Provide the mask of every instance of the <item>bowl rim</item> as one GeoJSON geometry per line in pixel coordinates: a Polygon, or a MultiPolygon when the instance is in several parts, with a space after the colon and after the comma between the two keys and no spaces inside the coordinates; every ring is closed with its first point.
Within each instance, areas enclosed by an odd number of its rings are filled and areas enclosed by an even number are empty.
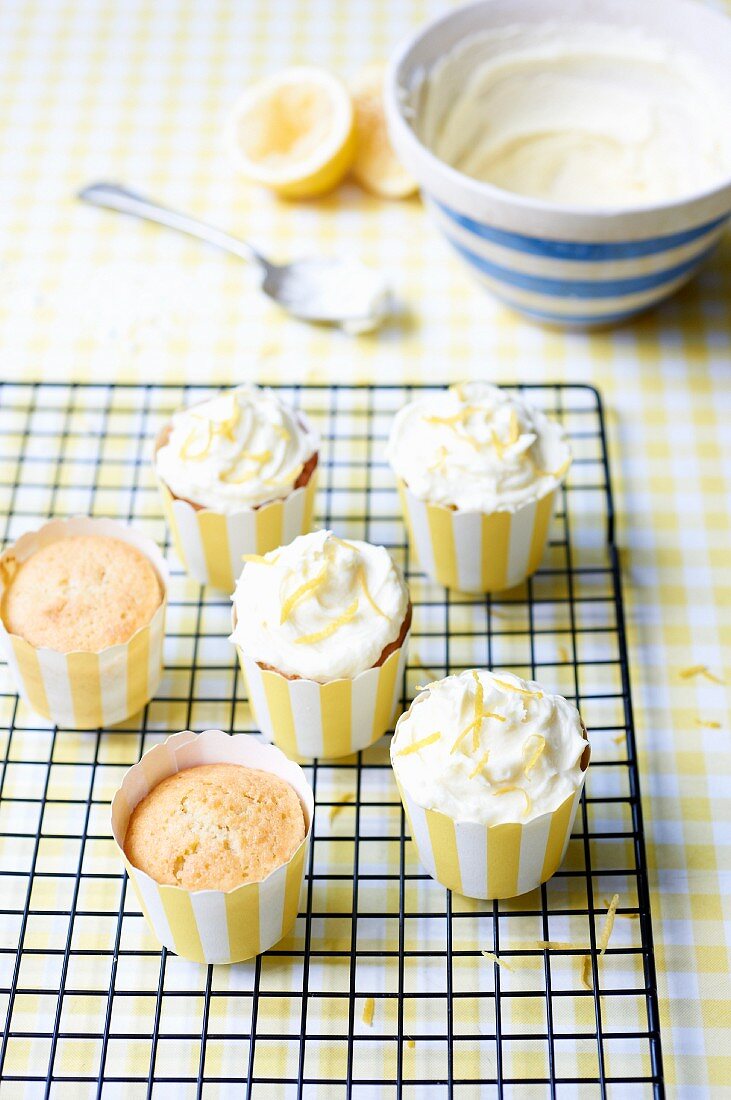
{"type": "MultiPolygon", "coordinates": [[[[472,0],[435,17],[422,25],[397,47],[388,62],[384,85],[386,112],[389,126],[408,147],[410,153],[432,172],[441,173],[443,180],[459,188],[464,195],[482,202],[488,200],[504,213],[514,214],[517,210],[536,215],[581,222],[620,219],[632,219],[672,215],[700,202],[711,205],[727,192],[727,203],[718,203],[718,210],[701,219],[711,221],[731,213],[731,168],[722,182],[689,193],[685,196],[662,202],[623,206],[579,206],[549,201],[513,192],[465,174],[438,157],[420,138],[404,116],[400,90],[399,72],[425,38],[459,18],[464,19],[467,12],[489,8],[497,0],[472,0]]],[[[675,11],[698,14],[714,21],[721,32],[728,35],[731,47],[731,18],[723,12],[694,0],[645,0],[663,13],[675,11]]],[[[606,5],[607,21],[613,21],[612,5],[606,5]]],[[[547,4],[546,19],[552,18],[547,4]]],[[[695,56],[701,56],[694,50],[689,50],[695,56]]]]}

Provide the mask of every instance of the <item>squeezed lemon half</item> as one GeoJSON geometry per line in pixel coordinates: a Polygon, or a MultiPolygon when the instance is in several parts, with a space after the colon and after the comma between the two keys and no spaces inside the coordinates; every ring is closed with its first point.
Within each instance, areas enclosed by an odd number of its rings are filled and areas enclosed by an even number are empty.
{"type": "Polygon", "coordinates": [[[292,67],[263,79],[245,91],[232,112],[227,129],[227,144],[237,166],[245,176],[285,197],[298,198],[314,197],[333,189],[351,168],[356,152],[355,121],[353,103],[345,84],[328,71],[315,67],[292,67]]]}
{"type": "Polygon", "coordinates": [[[379,197],[392,198],[406,198],[417,190],[417,183],[401,165],[391,145],[387,130],[383,102],[384,65],[372,64],[363,69],[352,84],[352,94],[355,108],[357,149],[351,173],[354,179],[364,188],[379,197]]]}

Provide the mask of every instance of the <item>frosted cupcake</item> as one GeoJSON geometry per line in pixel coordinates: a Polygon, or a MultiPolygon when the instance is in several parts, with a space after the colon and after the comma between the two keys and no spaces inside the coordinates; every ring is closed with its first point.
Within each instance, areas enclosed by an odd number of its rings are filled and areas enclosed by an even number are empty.
{"type": "Polygon", "coordinates": [[[406,584],[386,549],[361,541],[340,539],[327,530],[302,536],[274,552],[246,561],[234,595],[232,642],[237,646],[254,714],[263,733],[292,757],[338,757],[363,749],[381,737],[391,724],[401,684],[412,612],[406,584]]]}
{"type": "Polygon", "coordinates": [[[454,892],[481,899],[506,898],[528,892],[552,876],[562,862],[567,847],[589,761],[590,749],[578,710],[561,696],[549,694],[535,682],[525,681],[511,673],[470,670],[430,684],[399,719],[391,746],[391,761],[419,856],[429,874],[454,892]]]}
{"type": "Polygon", "coordinates": [[[562,427],[518,397],[482,382],[456,384],[447,390],[423,396],[401,409],[394,420],[386,453],[397,480],[409,536],[424,571],[440,584],[466,592],[493,592],[515,586],[537,570],[545,548],[557,491],[569,469],[572,456],[562,427]]]}
{"type": "Polygon", "coordinates": [[[245,553],[265,553],[310,529],[314,499],[319,440],[302,414],[286,405],[271,390],[245,385],[175,414],[156,442],[155,468],[176,549],[188,572],[198,581],[231,592],[245,553]]]}

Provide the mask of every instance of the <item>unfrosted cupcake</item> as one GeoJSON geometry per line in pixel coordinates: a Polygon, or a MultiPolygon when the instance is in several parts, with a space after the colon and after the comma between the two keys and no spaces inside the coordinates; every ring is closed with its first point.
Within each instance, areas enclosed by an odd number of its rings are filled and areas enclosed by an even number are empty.
{"type": "Polygon", "coordinates": [[[300,537],[270,554],[246,562],[234,594],[234,628],[230,640],[237,646],[247,682],[251,704],[262,732],[292,756],[342,756],[366,747],[381,736],[390,725],[402,677],[411,610],[407,586],[386,549],[356,540],[342,540],[327,530],[300,537]]]}
{"type": "Polygon", "coordinates": [[[249,736],[206,730],[201,733],[180,732],[151,748],[127,771],[113,799],[111,809],[112,834],[148,924],[159,941],[185,958],[208,964],[240,962],[269,949],[292,929],[297,917],[314,811],[313,793],[301,769],[275,747],[249,736]]]}
{"type": "Polygon", "coordinates": [[[243,553],[265,553],[309,529],[315,493],[319,441],[303,414],[286,405],[272,390],[245,385],[178,412],[157,440],[155,467],[176,549],[188,572],[201,582],[231,592],[238,574],[243,553]]]}
{"type": "Polygon", "coordinates": [[[137,712],[153,696],[161,676],[167,577],[167,569],[157,546],[128,526],[105,520],[79,518],[51,521],[37,531],[26,534],[0,558],[0,641],[20,692],[34,709],[59,725],[80,729],[116,724],[137,712]]]}
{"type": "Polygon", "coordinates": [[[571,452],[562,427],[518,396],[485,383],[472,382],[422,396],[401,409],[394,419],[386,454],[395,473],[411,541],[424,571],[441,584],[467,592],[497,591],[517,585],[538,568],[546,545],[556,494],[571,464],[571,452]]]}
{"type": "Polygon", "coordinates": [[[391,761],[419,856],[430,875],[455,892],[478,898],[503,898],[525,893],[548,879],[561,864],[569,839],[590,756],[586,734],[578,710],[563,698],[509,672],[470,670],[433,683],[420,693],[399,720],[391,745],[391,761]]]}
{"type": "Polygon", "coordinates": [[[192,766],[165,778],[136,806],[130,818],[123,847],[129,861],[161,884],[178,885],[190,890],[212,889],[227,891],[245,883],[261,881],[291,858],[305,837],[306,828],[302,807],[293,787],[277,775],[231,762],[192,766]]]}

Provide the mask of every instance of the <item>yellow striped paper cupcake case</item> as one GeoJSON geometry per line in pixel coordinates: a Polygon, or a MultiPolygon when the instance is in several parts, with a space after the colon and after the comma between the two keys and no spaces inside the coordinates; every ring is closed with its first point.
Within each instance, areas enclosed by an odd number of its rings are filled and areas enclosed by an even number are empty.
{"type": "Polygon", "coordinates": [[[314,806],[312,792],[301,769],[276,748],[245,734],[229,735],[219,730],[207,730],[199,734],[184,730],[151,749],[127,772],[113,800],[111,814],[113,835],[148,924],[159,943],[186,959],[207,964],[225,964],[243,961],[269,949],[291,931],[297,916],[311,832],[314,806]],[[211,763],[232,763],[271,772],[291,784],[301,800],[307,828],[305,838],[289,861],[261,881],[245,884],[228,891],[207,890],[189,891],[181,887],[160,884],[130,863],[124,852],[124,841],[130,816],[137,804],[164,779],[184,769],[211,763]]]}
{"type": "Polygon", "coordinates": [[[352,679],[339,679],[323,684],[307,679],[289,679],[275,670],[262,669],[257,662],[238,650],[247,686],[249,699],[258,727],[266,737],[277,745],[290,757],[304,759],[316,757],[331,758],[346,756],[366,748],[377,740],[390,728],[399,699],[406,659],[409,637],[408,633],[401,647],[390,654],[383,665],[368,669],[352,679]]]}
{"type": "Polygon", "coordinates": [[[409,826],[421,863],[430,876],[455,893],[482,900],[506,899],[529,892],[551,877],[564,860],[584,784],[590,753],[588,742],[582,762],[582,780],[576,791],[555,810],[525,823],[512,822],[488,826],[484,824],[457,820],[441,812],[423,806],[397,781],[409,826]]]}
{"type": "Polygon", "coordinates": [[[175,497],[165,483],[158,479],[165,514],[176,551],[187,573],[200,582],[231,594],[242,567],[242,556],[248,554],[264,554],[288,543],[311,528],[319,467],[315,466],[306,485],[293,490],[286,498],[228,515],[209,509],[194,508],[188,501],[175,497]]]}
{"type": "Polygon", "coordinates": [[[61,727],[87,729],[116,724],[137,713],[153,696],[161,679],[168,582],[169,578],[166,563],[156,544],[129,527],[109,520],[75,518],[50,521],[37,531],[26,534],[0,557],[0,601],[3,595],[6,581],[12,579],[12,561],[21,562],[43,546],[60,538],[82,535],[102,535],[128,542],[142,552],[153,564],[161,584],[162,600],[150,623],[140,629],[125,643],[108,647],[99,652],[61,652],[32,645],[22,637],[9,633],[0,619],[0,647],[8,663],[19,693],[33,710],[61,727]]]}
{"type": "Polygon", "coordinates": [[[545,549],[558,490],[554,490],[535,501],[529,502],[512,512],[506,510],[484,513],[452,509],[417,498],[403,481],[399,480],[398,489],[411,544],[425,573],[444,586],[468,593],[496,592],[516,586],[538,569],[545,549]]]}

